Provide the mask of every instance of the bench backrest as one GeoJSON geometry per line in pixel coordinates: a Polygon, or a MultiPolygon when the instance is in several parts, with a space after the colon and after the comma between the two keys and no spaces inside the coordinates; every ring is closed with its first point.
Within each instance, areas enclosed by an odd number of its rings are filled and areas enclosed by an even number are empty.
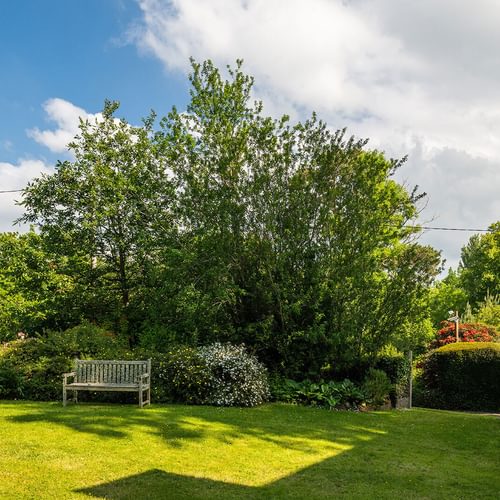
{"type": "Polygon", "coordinates": [[[151,360],[139,361],[94,360],[77,360],[75,362],[75,382],[80,383],[124,384],[137,383],[140,376],[144,374],[151,374],[151,360]]]}

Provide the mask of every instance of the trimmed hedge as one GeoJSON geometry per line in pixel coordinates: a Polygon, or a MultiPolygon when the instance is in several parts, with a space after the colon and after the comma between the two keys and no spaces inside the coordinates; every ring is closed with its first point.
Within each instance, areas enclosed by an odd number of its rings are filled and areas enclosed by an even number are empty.
{"type": "Polygon", "coordinates": [[[461,342],[444,346],[430,352],[424,359],[422,363],[422,376],[423,389],[420,403],[432,407],[445,409],[466,410],[500,411],[500,343],[486,342],[467,343],[461,342]]]}

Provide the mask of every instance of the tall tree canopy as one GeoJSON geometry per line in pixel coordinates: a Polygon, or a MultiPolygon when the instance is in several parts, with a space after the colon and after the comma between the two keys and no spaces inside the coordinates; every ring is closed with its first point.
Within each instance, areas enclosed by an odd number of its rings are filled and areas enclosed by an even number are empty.
{"type": "Polygon", "coordinates": [[[476,235],[472,236],[466,246],[462,248],[459,270],[461,283],[468,297],[470,304],[474,307],[484,300],[488,294],[493,295],[500,295],[500,221],[492,224],[489,228],[489,232],[481,235],[476,235]]]}
{"type": "Polygon", "coordinates": [[[134,127],[113,117],[117,106],[107,102],[102,121],[81,124],[81,133],[70,146],[76,159],[58,164],[55,174],[36,180],[25,189],[25,220],[37,224],[58,253],[84,256],[88,264],[85,277],[79,278],[109,302],[117,320],[138,334],[138,340],[164,349],[172,342],[205,343],[214,339],[248,343],[273,367],[291,376],[347,367],[375,354],[389,343],[395,344],[411,322],[421,320],[428,286],[439,270],[439,253],[414,242],[416,205],[421,196],[396,183],[392,175],[402,164],[366,147],[366,142],[346,136],[345,130],[333,131],[315,117],[292,126],[286,116],[276,120],[263,115],[262,104],[251,100],[253,79],[242,72],[240,62],[229,72],[226,80],[210,61],[192,65],[191,101],[185,113],[173,109],[154,132],[154,118],[146,120],[143,127],[134,127]]]}
{"type": "Polygon", "coordinates": [[[13,339],[17,332],[39,331],[45,328],[63,328],[72,322],[79,321],[80,317],[78,310],[74,307],[77,284],[73,278],[74,270],[73,263],[61,256],[50,252],[41,236],[32,231],[24,234],[8,233],[0,233],[0,342],[13,339]]]}
{"type": "MultiPolygon", "coordinates": [[[[28,185],[24,192],[23,204],[27,210],[21,220],[38,225],[42,233],[55,249],[62,254],[85,257],[87,264],[83,278],[96,304],[104,302],[109,305],[103,313],[121,320],[120,329],[126,330],[131,296],[141,285],[143,270],[154,250],[158,233],[168,231],[171,226],[171,208],[172,194],[165,162],[157,153],[151,140],[154,117],[146,119],[143,127],[134,127],[122,120],[117,120],[113,115],[118,108],[118,103],[106,102],[101,118],[92,122],[80,120],[80,133],[69,146],[75,160],[58,163],[54,174],[42,176],[28,185]]],[[[102,320],[102,313],[91,319],[102,320]]]]}

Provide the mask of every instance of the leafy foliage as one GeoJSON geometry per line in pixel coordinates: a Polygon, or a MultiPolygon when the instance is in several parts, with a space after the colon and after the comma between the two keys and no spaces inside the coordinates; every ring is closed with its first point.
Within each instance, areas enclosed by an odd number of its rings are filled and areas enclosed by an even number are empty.
{"type": "Polygon", "coordinates": [[[54,250],[67,257],[84,259],[85,267],[79,271],[78,278],[85,280],[85,285],[98,301],[104,296],[108,297],[107,317],[99,316],[99,308],[94,306],[92,320],[111,320],[122,332],[127,333],[132,297],[138,290],[138,277],[147,267],[159,228],[169,227],[171,189],[168,182],[164,159],[158,156],[151,142],[153,116],[145,120],[143,127],[133,127],[124,121],[115,119],[113,113],[118,109],[118,103],[106,101],[101,119],[80,121],[80,133],[69,146],[76,160],[57,163],[54,175],[44,175],[28,184],[22,201],[25,211],[22,221],[37,224],[54,250]]]}
{"type": "Polygon", "coordinates": [[[362,405],[366,400],[366,395],[362,389],[351,381],[347,379],[341,382],[327,381],[329,382],[322,381],[315,383],[308,380],[299,382],[288,379],[276,379],[272,387],[272,395],[275,400],[298,404],[323,407],[330,409],[356,409],[362,405]]]}
{"type": "Polygon", "coordinates": [[[386,374],[389,379],[391,385],[389,395],[393,407],[397,407],[397,400],[403,397],[407,394],[411,367],[408,357],[400,353],[396,352],[379,355],[374,365],[374,368],[381,370],[386,374]]]}
{"type": "Polygon", "coordinates": [[[154,355],[152,366],[152,391],[154,400],[161,402],[178,402],[190,404],[204,404],[211,385],[211,376],[209,368],[200,355],[197,349],[192,347],[178,346],[167,353],[154,355]]]}
{"type": "Polygon", "coordinates": [[[440,281],[430,290],[429,299],[430,318],[434,327],[438,328],[442,321],[449,316],[449,310],[457,311],[465,311],[468,300],[467,292],[463,288],[461,282],[460,274],[450,269],[446,277],[440,281]]]}
{"type": "Polygon", "coordinates": [[[498,411],[500,407],[500,388],[497,382],[500,376],[500,344],[488,342],[478,342],[474,343],[456,343],[447,345],[430,352],[425,358],[422,364],[422,381],[425,389],[421,397],[424,404],[435,407],[449,409],[478,410],[485,410],[498,411]]]}
{"type": "MultiPolygon", "coordinates": [[[[459,323],[459,342],[493,342],[497,337],[497,333],[494,328],[479,324],[475,324],[459,323]]],[[[456,342],[456,327],[454,322],[444,321],[442,323],[442,328],[437,332],[436,337],[432,344],[433,347],[439,347],[456,342]]]]}
{"type": "Polygon", "coordinates": [[[0,233],[0,341],[13,340],[18,332],[31,332],[43,329],[67,326],[76,320],[78,313],[73,304],[76,282],[70,271],[71,263],[62,257],[49,251],[44,240],[34,230],[24,234],[8,233],[0,233]]]}
{"type": "Polygon", "coordinates": [[[255,356],[250,355],[242,345],[238,346],[227,344],[214,343],[199,349],[199,355],[206,365],[210,373],[209,386],[205,399],[205,403],[220,406],[255,406],[264,402],[270,398],[266,367],[259,362],[255,356]]]}
{"type": "MultiPolygon", "coordinates": [[[[120,332],[130,345],[165,353],[173,345],[204,345],[228,342],[248,345],[271,370],[287,377],[316,379],[331,367],[341,373],[374,359],[389,343],[401,350],[424,344],[427,290],[441,264],[436,250],[415,243],[417,206],[423,195],[406,189],[392,178],[405,160],[386,159],[381,152],[367,148],[367,141],[348,136],[345,130],[332,131],[313,114],[307,121],[291,125],[287,116],[276,119],[264,116],[262,104],[251,100],[253,79],[242,72],[240,60],[225,79],[209,60],[201,64],[192,62],[191,99],[184,114],[174,108],[156,126],[154,113],[138,128],[114,117],[119,104],[107,101],[100,120],[80,122],[80,133],[70,145],[75,160],[58,163],[55,173],[32,181],[24,191],[25,222],[36,223],[48,251],[67,264],[72,299],[64,304],[77,304],[76,309],[60,308],[65,329],[85,318],[120,332]]],[[[57,316],[53,309],[46,316],[57,316]]]]}
{"type": "Polygon", "coordinates": [[[269,389],[266,369],[256,358],[248,353],[244,347],[227,344],[214,343],[210,345],[198,348],[182,346],[171,349],[168,353],[158,356],[153,365],[153,392],[157,400],[179,402],[191,404],[205,404],[219,406],[255,406],[264,402],[269,398],[269,389]]]}
{"type": "Polygon", "coordinates": [[[385,403],[392,389],[392,385],[390,379],[384,371],[373,368],[371,368],[368,373],[363,384],[363,389],[367,397],[368,401],[378,407],[385,403]]]}
{"type": "Polygon", "coordinates": [[[497,331],[500,330],[500,294],[494,295],[488,293],[483,301],[479,303],[478,310],[475,316],[476,321],[480,323],[494,327],[497,331]]]}
{"type": "Polygon", "coordinates": [[[4,397],[21,398],[36,400],[57,400],[61,398],[62,374],[71,371],[74,358],[121,359],[128,359],[130,355],[116,337],[105,330],[90,324],[84,324],[65,331],[50,332],[45,336],[13,341],[0,346],[0,390],[4,397]]]}
{"type": "Polygon", "coordinates": [[[473,308],[486,298],[487,294],[495,295],[500,293],[500,221],[493,224],[489,227],[490,232],[480,235],[476,235],[472,236],[467,245],[462,249],[461,260],[459,268],[461,282],[464,289],[473,308]]]}

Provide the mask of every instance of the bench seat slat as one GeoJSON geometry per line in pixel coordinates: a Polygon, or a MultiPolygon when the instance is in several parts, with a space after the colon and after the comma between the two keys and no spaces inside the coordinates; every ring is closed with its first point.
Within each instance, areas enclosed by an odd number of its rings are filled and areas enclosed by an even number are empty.
{"type": "MultiPolygon", "coordinates": [[[[79,390],[102,391],[123,391],[138,392],[139,384],[110,384],[88,383],[75,383],[66,385],[67,390],[79,390]]],[[[142,389],[148,389],[150,385],[144,384],[142,389]]]]}

